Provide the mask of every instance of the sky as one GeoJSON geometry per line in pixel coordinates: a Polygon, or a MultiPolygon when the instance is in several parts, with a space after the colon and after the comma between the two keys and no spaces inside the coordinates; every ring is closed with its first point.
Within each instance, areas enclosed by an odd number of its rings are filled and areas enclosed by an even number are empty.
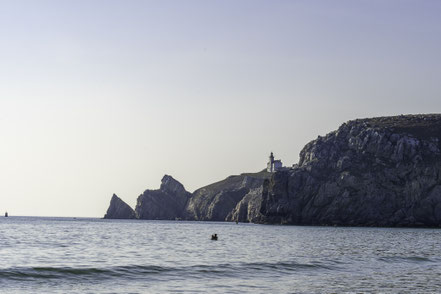
{"type": "Polygon", "coordinates": [[[299,153],[306,143],[337,128],[346,121],[357,118],[414,113],[435,113],[441,110],[441,1],[419,0],[296,1],[272,0],[128,1],[96,0],[0,0],[0,211],[8,211],[9,215],[103,217],[114,192],[134,208],[137,196],[147,189],[157,189],[164,174],[172,175],[190,191],[233,175],[264,170],[270,151],[288,167],[297,162],[299,153]]]}

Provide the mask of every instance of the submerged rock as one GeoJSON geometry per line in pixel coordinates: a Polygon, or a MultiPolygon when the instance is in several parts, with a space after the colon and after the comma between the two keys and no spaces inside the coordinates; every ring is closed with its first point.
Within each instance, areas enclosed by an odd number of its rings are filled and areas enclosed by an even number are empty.
{"type": "Polygon", "coordinates": [[[109,207],[104,217],[106,219],[132,219],[136,218],[135,215],[135,211],[115,194],[114,193],[111,199],[109,207]]]}

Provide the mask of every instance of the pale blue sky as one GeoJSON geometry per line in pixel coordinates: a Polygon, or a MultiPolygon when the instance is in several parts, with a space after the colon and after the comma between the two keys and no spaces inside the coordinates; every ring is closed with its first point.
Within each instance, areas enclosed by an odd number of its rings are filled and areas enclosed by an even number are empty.
{"type": "Polygon", "coordinates": [[[189,191],[234,174],[264,169],[270,150],[287,165],[297,162],[300,150],[307,142],[336,128],[345,121],[356,118],[407,113],[439,112],[441,108],[441,1],[327,1],[92,1],[8,1],[0,0],[0,208],[15,215],[82,216],[103,216],[113,192],[134,206],[137,196],[147,188],[158,188],[162,174],[170,174],[184,184],[189,191]]]}

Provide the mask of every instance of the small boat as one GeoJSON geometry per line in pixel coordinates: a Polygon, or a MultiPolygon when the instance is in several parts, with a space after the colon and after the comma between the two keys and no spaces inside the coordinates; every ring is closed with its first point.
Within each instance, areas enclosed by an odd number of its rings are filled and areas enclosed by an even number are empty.
{"type": "Polygon", "coordinates": [[[5,212],[5,217],[8,217],[8,212],[5,212]]]}
{"type": "Polygon", "coordinates": [[[217,234],[213,234],[212,236],[211,234],[211,240],[218,240],[218,238],[217,234]]]}

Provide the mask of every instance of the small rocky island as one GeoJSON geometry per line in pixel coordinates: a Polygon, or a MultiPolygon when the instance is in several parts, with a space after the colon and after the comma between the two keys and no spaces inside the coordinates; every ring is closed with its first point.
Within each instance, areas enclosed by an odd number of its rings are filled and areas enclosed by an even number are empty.
{"type": "Polygon", "coordinates": [[[276,224],[366,226],[439,227],[441,223],[441,114],[427,114],[425,115],[405,115],[354,120],[345,123],[336,130],[307,144],[300,153],[299,163],[290,168],[283,168],[280,161],[275,160],[271,153],[267,169],[258,173],[251,173],[231,176],[222,181],[201,188],[192,193],[187,192],[181,183],[169,176],[164,176],[159,190],[147,190],[139,196],[135,210],[131,208],[114,194],[105,218],[169,219],[248,222],[276,224]]]}

